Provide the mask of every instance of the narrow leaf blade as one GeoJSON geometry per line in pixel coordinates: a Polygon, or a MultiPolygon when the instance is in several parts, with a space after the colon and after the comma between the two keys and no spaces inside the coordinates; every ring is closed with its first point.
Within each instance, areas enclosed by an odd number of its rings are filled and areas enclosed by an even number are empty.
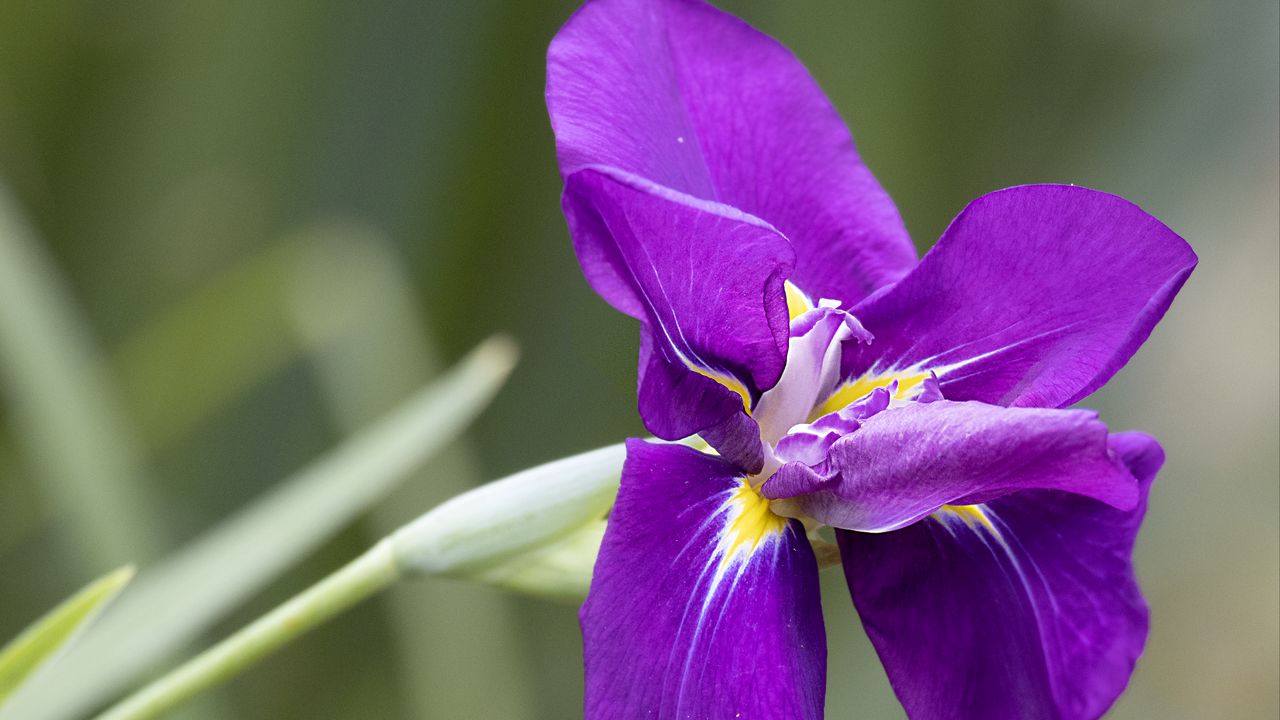
{"type": "Polygon", "coordinates": [[[134,577],[134,566],[124,566],[94,581],[44,615],[0,650],[0,704],[35,671],[52,660],[98,617],[100,613],[134,577]]]}
{"type": "Polygon", "coordinates": [[[279,574],[388,493],[438,451],[450,444],[488,403],[506,379],[516,360],[516,350],[510,341],[500,337],[487,340],[439,380],[222,523],[202,537],[142,573],[137,583],[58,666],[21,690],[0,713],[2,720],[64,720],[78,716],[123,689],[154,665],[178,651],[279,574]]]}

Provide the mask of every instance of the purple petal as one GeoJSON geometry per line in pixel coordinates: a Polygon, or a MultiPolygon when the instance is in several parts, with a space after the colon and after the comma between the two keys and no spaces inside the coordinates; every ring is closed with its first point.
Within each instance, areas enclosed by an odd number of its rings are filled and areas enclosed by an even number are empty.
{"type": "Polygon", "coordinates": [[[915,264],[916,255],[892,202],[859,158],[847,128],[807,71],[783,46],[737,19],[700,2],[684,0],[600,0],[587,3],[559,32],[548,50],[547,99],[562,175],[567,177],[585,167],[608,165],[692,196],[724,203],[761,218],[784,233],[796,248],[799,260],[792,280],[815,298],[835,298],[851,304],[906,273],[915,264]]]}
{"type": "Polygon", "coordinates": [[[939,400],[927,404],[909,403],[862,419],[860,427],[832,444],[825,462],[813,468],[801,462],[785,463],[761,489],[769,498],[786,498],[821,523],[849,530],[880,532],[899,528],[930,514],[944,505],[981,503],[1021,489],[1062,489],[1127,509],[1137,501],[1137,484],[1124,465],[1108,452],[1106,428],[1092,411],[997,407],[980,403],[939,400]]]}
{"type": "Polygon", "coordinates": [[[1142,500],[1128,512],[1080,496],[1055,491],[1029,490],[991,501],[984,508],[941,515],[894,532],[877,535],[843,531],[837,532],[852,598],[898,696],[910,717],[996,720],[1020,718],[1098,718],[1123,691],[1146,639],[1148,613],[1133,574],[1131,551],[1145,510],[1147,491],[1164,458],[1159,445],[1150,437],[1128,432],[1112,436],[1111,445],[1140,483],[1142,500]]]}
{"type": "Polygon", "coordinates": [[[917,268],[897,285],[853,310],[877,341],[870,347],[852,346],[845,352],[845,377],[915,369],[936,370],[947,398],[1023,406],[1058,407],[1072,404],[1102,386],[1129,359],[1153,329],[1196,264],[1196,256],[1181,238],[1135,205],[1119,197],[1079,187],[1044,185],[1009,188],[977,199],[958,216],[917,268]]]}
{"type": "Polygon", "coordinates": [[[792,266],[793,253],[786,240],[769,227],[726,206],[701,201],[613,171],[585,169],[567,178],[564,206],[583,268],[593,287],[615,307],[643,321],[639,395],[641,415],[648,429],[660,438],[675,439],[694,434],[744,412],[761,392],[776,383],[785,365],[788,319],[783,283],[792,266]]]}
{"type": "Polygon", "coordinates": [[[800,525],[771,515],[764,500],[743,490],[740,473],[728,461],[681,446],[652,444],[630,439],[617,503],[610,517],[586,602],[581,611],[586,671],[586,717],[595,720],[619,718],[821,718],[825,684],[825,638],[820,607],[816,562],[800,525]]]}

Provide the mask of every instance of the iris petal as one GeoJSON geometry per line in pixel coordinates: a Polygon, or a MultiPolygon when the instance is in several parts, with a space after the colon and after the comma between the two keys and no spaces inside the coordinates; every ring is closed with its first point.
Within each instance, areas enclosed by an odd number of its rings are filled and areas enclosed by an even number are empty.
{"type": "Polygon", "coordinates": [[[780,44],[745,23],[702,2],[687,0],[599,0],[585,4],[555,37],[548,51],[546,96],[562,175],[567,177],[587,166],[608,165],[693,197],[726,204],[763,219],[790,239],[799,257],[793,280],[814,298],[835,298],[851,304],[904,275],[915,263],[916,255],[893,203],[858,156],[852,138],[838,114],[804,67],[780,44]]]}
{"type": "Polygon", "coordinates": [[[616,507],[612,513],[581,617],[586,671],[586,716],[592,720],[639,717],[674,720],[688,718],[821,718],[825,683],[825,636],[821,617],[816,561],[799,523],[778,518],[732,464],[679,445],[660,445],[630,440],[616,507]]]}
{"type": "Polygon", "coordinates": [[[873,346],[851,346],[844,355],[844,377],[853,378],[879,373],[936,371],[947,398],[1020,406],[1059,407],[1070,405],[1102,386],[1129,359],[1153,329],[1196,264],[1196,256],[1182,239],[1134,204],[1113,195],[1074,186],[1039,185],[1010,188],[976,199],[958,216],[915,270],[894,287],[856,307],[853,312],[877,339],[873,346]]]}
{"type": "Polygon", "coordinates": [[[1106,427],[1089,411],[999,407],[980,403],[941,401],[892,407],[860,421],[858,427],[832,444],[824,462],[813,467],[801,462],[787,462],[761,488],[770,499],[790,498],[803,512],[822,523],[847,530],[882,532],[905,526],[947,505],[975,504],[1019,490],[1037,488],[1067,490],[1129,510],[1137,500],[1138,486],[1131,474],[1108,450],[1106,427]]]}
{"type": "Polygon", "coordinates": [[[639,403],[646,427],[658,437],[673,440],[703,431],[743,412],[754,398],[777,382],[784,367],[789,318],[783,285],[795,257],[787,241],[766,224],[731,208],[670,191],[611,168],[592,168],[579,171],[567,179],[564,206],[579,257],[591,285],[614,306],[642,321],[639,403]]]}
{"type": "Polygon", "coordinates": [[[986,522],[951,512],[890,533],[838,532],[850,592],[864,625],[885,666],[892,685],[910,717],[997,720],[1021,718],[1076,719],[1100,717],[1122,692],[1145,643],[1148,613],[1134,577],[1130,554],[1145,510],[1147,492],[1164,456],[1154,439],[1134,432],[1111,436],[1110,447],[1140,482],[1141,500],[1136,508],[1122,511],[1082,496],[1047,490],[1027,490],[992,500],[981,509],[986,522]]]}

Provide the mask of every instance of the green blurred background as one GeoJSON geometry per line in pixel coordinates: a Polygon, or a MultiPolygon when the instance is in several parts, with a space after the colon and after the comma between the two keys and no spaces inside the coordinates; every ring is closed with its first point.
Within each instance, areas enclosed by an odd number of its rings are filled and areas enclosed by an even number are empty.
{"type": "MultiPolygon", "coordinates": [[[[73,380],[51,423],[36,422],[12,371],[0,391],[0,635],[6,638],[83,582],[127,560],[151,562],[208,528],[405,396],[487,334],[505,330],[524,350],[512,382],[460,445],[215,629],[218,638],[342,563],[390,529],[464,488],[541,461],[641,433],[633,404],[637,327],[593,296],[579,274],[558,207],[559,182],[542,97],[545,47],[574,2],[340,0],[75,2],[0,0],[0,179],[30,222],[84,324],[63,330],[95,347],[67,367],[103,381],[102,413],[78,416],[73,380]],[[111,452],[77,463],[66,444],[97,439],[111,452]],[[58,412],[69,413],[89,430],[59,439],[58,412]]],[[[1162,439],[1170,457],[1154,492],[1136,563],[1154,615],[1148,650],[1114,718],[1266,718],[1280,713],[1280,468],[1278,464],[1278,126],[1278,6],[1275,1],[1105,0],[947,3],[817,0],[723,4],[785,43],[806,63],[851,125],[863,156],[895,199],[922,252],[971,197],[1022,182],[1069,182],[1111,191],[1136,201],[1190,240],[1201,265],[1141,354],[1104,390],[1088,400],[1115,429],[1144,428],[1162,439]]],[[[568,718],[580,713],[580,649],[574,608],[445,580],[402,585],[300,641],[175,717],[320,718],[568,718]]],[[[830,652],[830,717],[902,717],[834,571],[824,576],[830,652]]]]}

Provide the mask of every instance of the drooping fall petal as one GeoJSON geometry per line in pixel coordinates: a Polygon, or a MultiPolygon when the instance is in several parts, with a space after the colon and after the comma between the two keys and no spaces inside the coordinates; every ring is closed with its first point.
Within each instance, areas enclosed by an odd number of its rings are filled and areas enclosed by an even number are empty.
{"type": "Polygon", "coordinates": [[[1133,509],[1123,511],[1083,496],[1048,490],[1026,490],[998,498],[982,506],[950,510],[900,530],[882,534],[837,532],[849,587],[864,625],[910,718],[947,718],[1084,720],[1102,716],[1124,689],[1146,639],[1148,613],[1134,577],[1130,554],[1145,511],[1147,493],[1164,456],[1156,440],[1136,432],[1111,435],[1110,446],[1141,484],[1141,502],[1133,509]]]}
{"type": "Polygon", "coordinates": [[[685,447],[630,440],[617,504],[611,514],[587,600],[581,611],[586,672],[585,716],[591,720],[643,718],[682,720],[686,718],[822,718],[825,681],[825,644],[815,559],[799,523],[773,516],[762,498],[742,482],[741,473],[727,461],[685,447]]]}

